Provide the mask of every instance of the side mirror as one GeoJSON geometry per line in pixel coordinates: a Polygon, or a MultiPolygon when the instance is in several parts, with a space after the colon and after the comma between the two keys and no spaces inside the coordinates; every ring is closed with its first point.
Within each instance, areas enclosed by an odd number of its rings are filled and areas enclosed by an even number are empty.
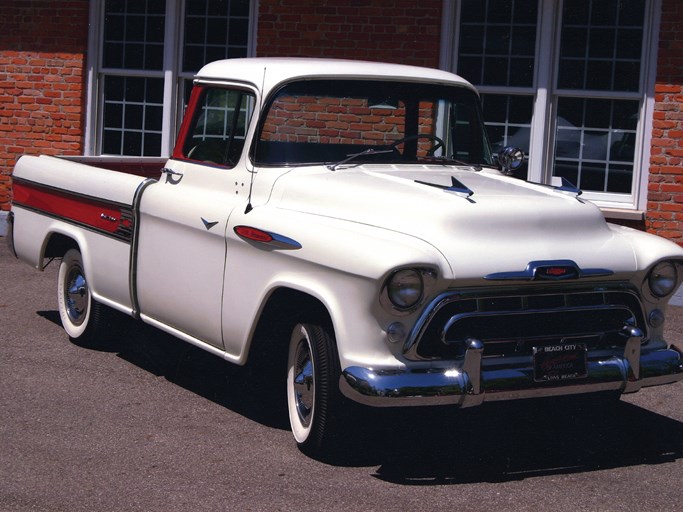
{"type": "Polygon", "coordinates": [[[506,147],[499,152],[497,157],[502,173],[509,176],[513,175],[516,170],[519,169],[523,162],[525,157],[524,153],[521,149],[513,147],[506,147]]]}

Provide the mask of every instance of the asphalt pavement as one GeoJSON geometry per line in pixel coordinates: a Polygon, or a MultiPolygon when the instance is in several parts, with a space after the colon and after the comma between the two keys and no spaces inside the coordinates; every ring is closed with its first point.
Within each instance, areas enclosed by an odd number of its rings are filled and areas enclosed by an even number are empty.
{"type": "MultiPolygon", "coordinates": [[[[0,490],[0,511],[244,511],[384,510],[557,511],[683,510],[683,383],[642,390],[615,403],[602,400],[552,400],[511,402],[458,411],[447,409],[369,412],[357,423],[358,450],[331,464],[308,458],[297,450],[278,401],[256,399],[258,377],[142,324],[121,316],[113,340],[96,347],[82,347],[70,341],[61,328],[56,303],[56,262],[41,273],[13,259],[0,238],[0,490]]],[[[667,336],[683,341],[683,307],[669,307],[667,336]]]]}

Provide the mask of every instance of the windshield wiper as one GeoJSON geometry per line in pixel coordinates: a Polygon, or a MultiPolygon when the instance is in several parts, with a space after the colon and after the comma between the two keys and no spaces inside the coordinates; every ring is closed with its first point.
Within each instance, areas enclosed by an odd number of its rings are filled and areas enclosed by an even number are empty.
{"type": "Polygon", "coordinates": [[[336,170],[336,168],[349,162],[361,156],[381,154],[393,153],[393,149],[375,150],[377,149],[369,148],[361,152],[347,155],[347,158],[338,162],[327,166],[329,170],[334,171],[336,170]]]}

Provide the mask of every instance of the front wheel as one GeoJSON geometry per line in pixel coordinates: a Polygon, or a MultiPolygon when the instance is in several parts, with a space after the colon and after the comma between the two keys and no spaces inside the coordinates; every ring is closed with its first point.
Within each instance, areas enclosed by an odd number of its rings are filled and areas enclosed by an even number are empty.
{"type": "Polygon", "coordinates": [[[65,254],[59,267],[58,284],[58,303],[60,317],[64,328],[69,337],[82,343],[90,343],[104,332],[103,326],[107,312],[105,307],[91,297],[90,289],[87,281],[81,254],[77,249],[70,249],[65,254]]]}
{"type": "Polygon", "coordinates": [[[340,422],[344,419],[340,412],[343,400],[338,387],[340,373],[335,340],[327,328],[316,324],[297,324],[293,330],[289,345],[287,383],[287,400],[290,423],[293,435],[301,450],[311,455],[322,457],[329,455],[336,442],[336,434],[341,433],[340,422]]]}

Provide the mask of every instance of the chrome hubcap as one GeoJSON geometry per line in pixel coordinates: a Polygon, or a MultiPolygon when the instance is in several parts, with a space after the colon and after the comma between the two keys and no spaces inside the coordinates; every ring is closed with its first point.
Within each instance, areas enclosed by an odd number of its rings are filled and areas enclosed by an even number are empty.
{"type": "Polygon", "coordinates": [[[74,324],[79,325],[82,323],[87,312],[88,298],[88,290],[85,278],[79,268],[73,268],[68,274],[65,298],[68,316],[74,324]]]}
{"type": "Polygon", "coordinates": [[[308,427],[311,421],[315,390],[314,373],[313,365],[308,344],[305,340],[301,340],[296,350],[293,385],[297,412],[300,420],[304,427],[308,427]]]}

